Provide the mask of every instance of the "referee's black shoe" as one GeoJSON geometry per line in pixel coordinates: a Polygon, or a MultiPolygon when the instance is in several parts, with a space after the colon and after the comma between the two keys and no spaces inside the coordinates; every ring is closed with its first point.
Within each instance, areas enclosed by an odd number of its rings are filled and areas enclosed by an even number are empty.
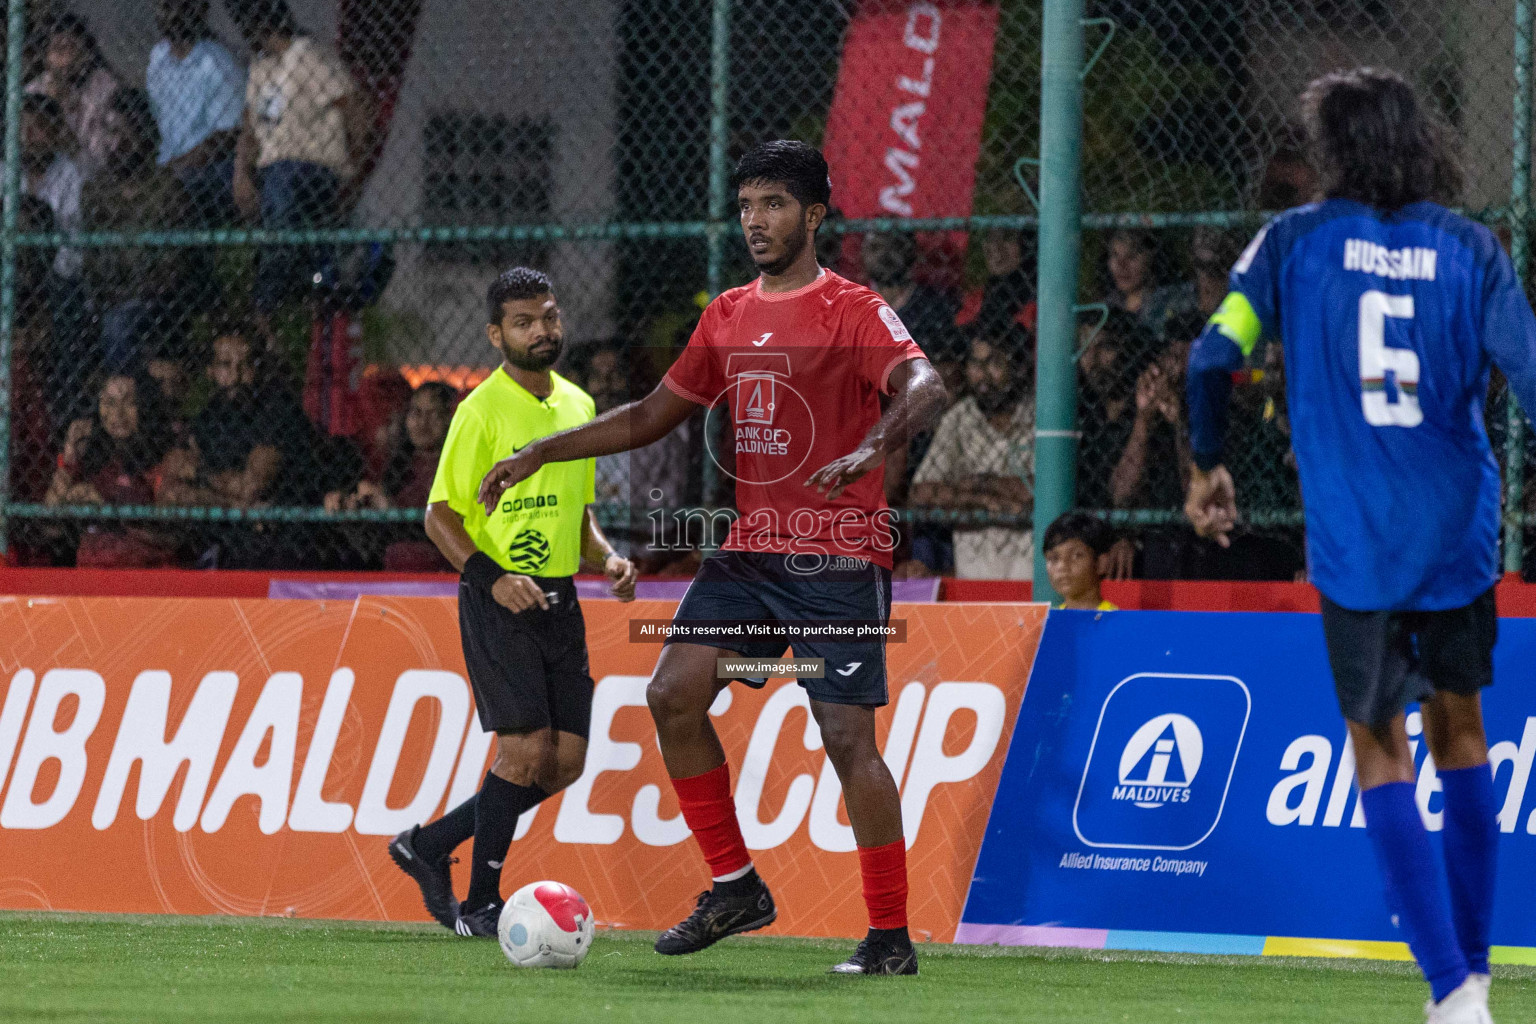
{"type": "Polygon", "coordinates": [[[463,937],[497,937],[499,918],[504,905],[498,900],[474,911],[466,911],[461,904],[454,928],[455,933],[463,937]]]}
{"type": "Polygon", "coordinates": [[[868,975],[917,975],[918,967],[916,954],[906,928],[885,930],[871,929],[865,939],[861,941],[849,959],[831,968],[829,973],[868,975]]]}
{"type": "Polygon", "coordinates": [[[699,894],[694,910],[687,919],[662,933],[655,943],[655,951],[664,955],[681,955],[697,952],[728,936],[763,928],[775,921],[777,914],[775,902],[766,884],[758,877],[755,887],[740,895],[725,895],[715,888],[699,894]]]}
{"type": "Polygon", "coordinates": [[[416,851],[414,843],[419,825],[404,831],[389,842],[388,851],[395,864],[415,881],[421,892],[424,904],[430,915],[445,928],[454,929],[459,916],[459,905],[453,894],[450,866],[455,860],[445,855],[430,863],[416,851]]]}

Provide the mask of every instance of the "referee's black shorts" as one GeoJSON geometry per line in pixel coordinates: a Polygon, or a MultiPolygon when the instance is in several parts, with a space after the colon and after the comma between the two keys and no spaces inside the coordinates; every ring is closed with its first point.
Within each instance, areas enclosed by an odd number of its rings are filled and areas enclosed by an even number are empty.
{"type": "Polygon", "coordinates": [[[1492,587],[1465,607],[1440,611],[1352,611],[1322,597],[1322,623],[1340,707],[1346,719],[1373,727],[1384,726],[1411,703],[1421,701],[1440,691],[1470,696],[1493,683],[1492,657],[1497,635],[1497,614],[1492,587]]]}
{"type": "Polygon", "coordinates": [[[499,733],[523,733],[549,728],[587,738],[595,686],[590,674],[584,622],[573,578],[533,578],[551,597],[549,609],[532,608],[516,614],[495,601],[489,592],[461,581],[459,588],[459,613],[463,651],[482,729],[499,733]]]}

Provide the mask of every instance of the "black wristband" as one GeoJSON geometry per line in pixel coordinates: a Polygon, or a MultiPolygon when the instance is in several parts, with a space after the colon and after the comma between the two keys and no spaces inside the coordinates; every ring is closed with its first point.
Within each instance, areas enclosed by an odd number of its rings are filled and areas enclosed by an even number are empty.
{"type": "Polygon", "coordinates": [[[489,593],[497,581],[508,571],[483,552],[477,551],[466,560],[461,576],[463,582],[480,588],[489,593]]]}

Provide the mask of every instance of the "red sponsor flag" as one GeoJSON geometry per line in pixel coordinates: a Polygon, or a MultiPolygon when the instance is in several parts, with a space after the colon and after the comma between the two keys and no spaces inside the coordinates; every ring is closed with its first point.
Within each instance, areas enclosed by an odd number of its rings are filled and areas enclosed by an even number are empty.
{"type": "MultiPolygon", "coordinates": [[[[849,219],[959,217],[970,216],[998,15],[997,4],[970,0],[864,0],[847,31],[841,70],[827,124],[824,150],[831,168],[835,204],[849,219]]],[[[921,238],[927,275],[956,284],[967,233],[953,232],[921,238]]],[[[849,261],[856,261],[857,244],[848,245],[849,261]]]]}

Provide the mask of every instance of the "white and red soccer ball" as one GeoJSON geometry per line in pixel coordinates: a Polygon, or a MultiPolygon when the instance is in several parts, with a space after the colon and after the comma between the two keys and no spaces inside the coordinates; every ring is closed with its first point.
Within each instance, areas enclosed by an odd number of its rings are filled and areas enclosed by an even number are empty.
{"type": "Polygon", "coordinates": [[[584,898],[570,886],[554,881],[540,881],[525,886],[513,894],[505,903],[498,922],[498,938],[504,954],[515,966],[542,968],[574,968],[580,964],[590,949],[594,932],[592,913],[584,898]]]}

